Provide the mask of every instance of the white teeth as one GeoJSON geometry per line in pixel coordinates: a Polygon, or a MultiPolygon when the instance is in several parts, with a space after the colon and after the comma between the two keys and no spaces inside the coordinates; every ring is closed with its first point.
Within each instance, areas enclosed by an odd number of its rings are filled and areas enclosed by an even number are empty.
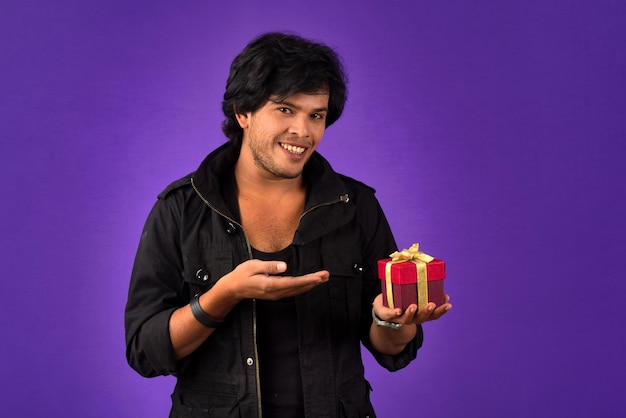
{"type": "Polygon", "coordinates": [[[280,144],[283,148],[290,152],[294,154],[302,154],[305,150],[305,148],[301,147],[294,146],[286,144],[280,144]]]}

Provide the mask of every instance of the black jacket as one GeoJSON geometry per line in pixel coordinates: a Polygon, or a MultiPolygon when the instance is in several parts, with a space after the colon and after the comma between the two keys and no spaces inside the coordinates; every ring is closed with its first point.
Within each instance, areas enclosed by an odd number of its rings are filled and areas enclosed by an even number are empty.
{"type": "MultiPolygon", "coordinates": [[[[141,238],[132,274],[125,316],[128,363],[141,374],[148,377],[170,374],[177,375],[171,416],[261,417],[255,326],[255,300],[242,301],[227,317],[225,321],[194,353],[179,361],[175,361],[168,330],[168,321],[173,311],[187,304],[195,294],[205,292],[220,278],[251,257],[251,249],[236,213],[233,172],[238,153],[230,144],[225,144],[207,156],[196,172],[173,183],[161,193],[146,222],[141,238]]],[[[369,328],[371,324],[371,303],[381,289],[375,261],[387,257],[396,247],[391,231],[372,189],[359,182],[335,173],[325,159],[315,153],[305,167],[304,175],[308,188],[305,211],[293,240],[295,276],[325,269],[331,273],[330,281],[296,297],[299,328],[299,343],[306,417],[375,417],[369,399],[370,386],[365,379],[359,343],[363,343],[382,366],[392,371],[404,367],[414,359],[422,341],[421,327],[416,337],[401,354],[394,356],[383,355],[373,350],[369,341],[369,328]]]]}

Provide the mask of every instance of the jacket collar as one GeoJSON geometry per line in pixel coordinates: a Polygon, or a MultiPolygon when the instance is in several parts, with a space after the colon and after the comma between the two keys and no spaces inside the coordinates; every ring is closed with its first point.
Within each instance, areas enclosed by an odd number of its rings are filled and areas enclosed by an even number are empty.
{"type": "Polygon", "coordinates": [[[232,219],[238,220],[238,218],[230,207],[226,202],[236,198],[235,192],[234,171],[234,167],[239,154],[239,149],[227,142],[216,149],[207,155],[198,168],[192,175],[192,183],[195,189],[201,196],[213,209],[225,214],[232,219]]]}
{"type": "MultiPolygon", "coordinates": [[[[309,218],[308,213],[314,213],[316,208],[343,202],[346,202],[345,196],[349,194],[346,184],[321,154],[315,152],[305,166],[303,174],[307,186],[308,194],[305,204],[306,219],[304,219],[298,232],[298,236],[305,241],[313,239],[349,221],[354,214],[353,209],[349,211],[341,211],[342,215],[329,220],[324,220],[322,228],[319,222],[311,222],[318,217],[309,218]]],[[[228,142],[213,151],[206,157],[192,177],[193,184],[196,189],[213,209],[239,222],[239,217],[237,213],[234,174],[234,167],[239,155],[239,149],[228,142]]]]}

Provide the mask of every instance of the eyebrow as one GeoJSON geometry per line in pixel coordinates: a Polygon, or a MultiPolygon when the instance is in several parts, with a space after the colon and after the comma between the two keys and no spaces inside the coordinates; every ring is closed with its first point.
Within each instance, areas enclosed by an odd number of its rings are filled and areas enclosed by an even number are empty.
{"type": "MultiPolygon", "coordinates": [[[[298,106],[292,103],[285,100],[276,101],[276,100],[269,99],[272,103],[277,104],[283,104],[292,107],[296,109],[301,110],[301,107],[298,106]]],[[[322,112],[328,112],[328,107],[323,107],[319,108],[313,109],[313,113],[322,112]]]]}

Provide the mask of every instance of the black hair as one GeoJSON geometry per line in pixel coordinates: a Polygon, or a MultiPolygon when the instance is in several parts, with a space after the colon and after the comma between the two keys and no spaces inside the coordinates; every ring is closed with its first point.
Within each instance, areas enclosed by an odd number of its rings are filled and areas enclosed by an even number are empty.
{"type": "Polygon", "coordinates": [[[253,39],[233,61],[231,65],[221,108],[226,118],[222,124],[222,129],[233,145],[240,146],[243,132],[236,119],[235,114],[254,112],[264,105],[272,95],[282,99],[297,93],[312,93],[327,92],[329,96],[328,112],[326,118],[326,128],[341,116],[347,96],[346,87],[346,77],[339,56],[329,46],[288,33],[270,32],[253,39]]]}

